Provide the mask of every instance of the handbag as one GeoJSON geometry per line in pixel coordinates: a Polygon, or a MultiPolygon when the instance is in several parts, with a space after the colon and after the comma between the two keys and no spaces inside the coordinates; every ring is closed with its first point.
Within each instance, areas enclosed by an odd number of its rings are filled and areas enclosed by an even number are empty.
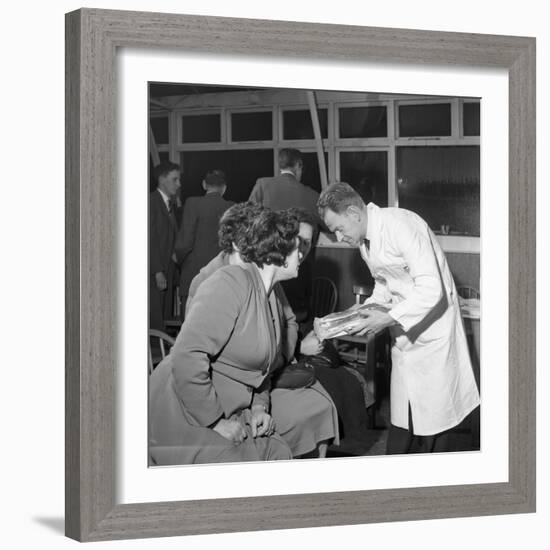
{"type": "Polygon", "coordinates": [[[314,367],[309,361],[309,358],[293,363],[290,363],[275,373],[272,379],[272,389],[296,389],[309,387],[316,382],[314,367]]]}
{"type": "Polygon", "coordinates": [[[334,344],[330,340],[325,340],[323,350],[319,354],[311,356],[307,356],[308,363],[314,367],[335,368],[339,367],[344,364],[345,364],[334,344]]]}

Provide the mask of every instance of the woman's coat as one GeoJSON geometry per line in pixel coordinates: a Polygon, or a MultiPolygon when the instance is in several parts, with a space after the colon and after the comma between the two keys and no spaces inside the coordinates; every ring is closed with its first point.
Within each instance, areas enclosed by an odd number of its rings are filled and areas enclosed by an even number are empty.
{"type": "Polygon", "coordinates": [[[150,451],[153,461],[158,464],[182,464],[186,463],[286,459],[292,457],[289,448],[279,436],[253,438],[249,437],[237,447],[209,427],[221,418],[233,418],[246,423],[247,419],[243,412],[254,404],[262,404],[269,408],[269,391],[262,385],[276,365],[279,352],[264,285],[255,265],[222,267],[199,287],[191,305],[185,322],[170,353],[154,370],[150,379],[150,451]]]}

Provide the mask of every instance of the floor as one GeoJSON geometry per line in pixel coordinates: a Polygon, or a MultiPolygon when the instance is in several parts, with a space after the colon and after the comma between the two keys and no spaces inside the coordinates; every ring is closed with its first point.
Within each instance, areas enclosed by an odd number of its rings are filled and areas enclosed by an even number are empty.
{"type": "MultiPolygon", "coordinates": [[[[339,446],[330,446],[327,454],[327,458],[331,458],[355,456],[374,456],[386,454],[386,445],[390,423],[390,417],[389,396],[386,392],[380,399],[374,415],[374,428],[368,429],[361,445],[347,445],[344,439],[339,446]]],[[[479,413],[478,413],[451,432],[450,443],[451,447],[450,452],[479,450],[479,430],[476,437],[473,435],[472,428],[477,421],[479,427],[479,413]]]]}
{"type": "Polygon", "coordinates": [[[347,444],[344,439],[339,446],[334,445],[329,447],[327,457],[365,456],[369,456],[382,455],[386,454],[386,443],[388,434],[389,422],[389,400],[384,398],[375,412],[374,417],[375,427],[367,430],[364,440],[360,446],[347,444]]]}

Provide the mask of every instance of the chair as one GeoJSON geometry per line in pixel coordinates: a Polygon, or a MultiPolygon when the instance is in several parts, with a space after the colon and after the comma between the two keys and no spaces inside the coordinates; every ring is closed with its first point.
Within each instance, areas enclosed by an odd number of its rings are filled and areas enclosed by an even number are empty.
{"type": "Polygon", "coordinates": [[[175,339],[163,332],[155,329],[149,329],[148,348],[148,361],[149,373],[150,375],[156,366],[167,354],[169,350],[175,343],[175,339]]]}
{"type": "Polygon", "coordinates": [[[322,317],[334,312],[335,310],[338,298],[338,294],[336,286],[332,280],[326,277],[314,277],[312,284],[312,290],[310,300],[310,306],[313,317],[322,317]]]}
{"type": "Polygon", "coordinates": [[[479,290],[473,287],[465,285],[462,285],[457,287],[457,291],[458,295],[464,299],[478,299],[480,298],[480,294],[479,290]]]}

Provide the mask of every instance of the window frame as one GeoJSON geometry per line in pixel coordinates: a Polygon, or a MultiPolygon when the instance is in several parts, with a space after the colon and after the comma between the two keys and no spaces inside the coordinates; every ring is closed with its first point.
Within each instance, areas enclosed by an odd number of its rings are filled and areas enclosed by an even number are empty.
{"type": "MultiPolygon", "coordinates": [[[[372,94],[361,92],[340,92],[318,91],[316,95],[318,109],[327,109],[328,137],[321,140],[327,157],[328,182],[340,180],[340,151],[386,151],[388,155],[388,206],[399,207],[396,158],[397,147],[448,146],[480,146],[480,136],[463,136],[463,103],[481,103],[481,98],[457,97],[409,97],[390,94],[372,94]],[[422,105],[436,103],[451,103],[451,136],[417,137],[398,137],[398,110],[400,105],[422,105]],[[339,108],[366,107],[386,106],[388,136],[384,138],[339,138],[339,108]],[[361,95],[366,99],[356,99],[361,95]]],[[[283,139],[284,124],[283,112],[293,110],[309,111],[309,105],[296,96],[304,91],[277,90],[256,91],[259,99],[267,98],[263,105],[245,105],[241,96],[232,105],[229,97],[218,94],[209,94],[210,107],[192,105],[176,107],[169,113],[170,135],[173,140],[168,146],[162,145],[158,147],[159,152],[169,151],[171,160],[179,162],[181,152],[207,150],[248,149],[273,149],[273,173],[278,174],[278,154],[281,148],[292,147],[308,153],[317,151],[315,139],[295,140],[283,139]],[[231,141],[231,113],[272,111],[272,141],[231,141]],[[220,142],[182,143],[182,124],[184,115],[220,114],[220,142]]],[[[465,236],[437,236],[443,240],[453,240],[453,250],[470,251],[479,251],[479,237],[465,236]],[[466,242],[457,245],[457,240],[466,242]]],[[[150,116],[160,116],[156,112],[150,116]]]]}

